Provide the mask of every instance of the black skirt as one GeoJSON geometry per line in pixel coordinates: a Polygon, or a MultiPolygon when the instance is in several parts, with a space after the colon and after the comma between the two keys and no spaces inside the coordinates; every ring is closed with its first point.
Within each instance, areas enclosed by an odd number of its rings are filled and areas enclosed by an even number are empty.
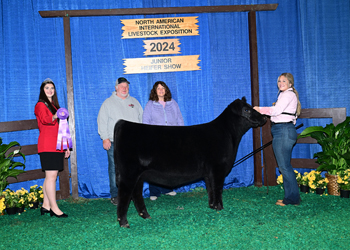
{"type": "Polygon", "coordinates": [[[42,171],[51,170],[55,170],[62,171],[63,169],[64,157],[65,153],[57,152],[41,152],[43,153],[39,153],[41,163],[42,171]]]}

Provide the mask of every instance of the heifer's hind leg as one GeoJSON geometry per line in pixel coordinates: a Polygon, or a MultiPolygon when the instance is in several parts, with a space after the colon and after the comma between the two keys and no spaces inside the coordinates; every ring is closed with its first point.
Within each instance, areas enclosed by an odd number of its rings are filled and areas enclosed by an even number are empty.
{"type": "Polygon", "coordinates": [[[132,198],[135,207],[138,213],[141,217],[145,219],[150,218],[149,212],[148,214],[144,201],[144,200],[142,196],[143,185],[143,181],[140,179],[139,179],[133,191],[132,198]]]}
{"type": "Polygon", "coordinates": [[[131,199],[132,193],[132,189],[130,189],[128,185],[127,185],[122,181],[119,182],[118,194],[118,198],[117,215],[120,226],[123,227],[129,228],[130,227],[127,220],[127,213],[128,209],[131,199]]]}
{"type": "Polygon", "coordinates": [[[214,197],[212,184],[207,176],[205,179],[205,182],[208,196],[209,206],[211,208],[213,208],[213,197],[214,197]]]}

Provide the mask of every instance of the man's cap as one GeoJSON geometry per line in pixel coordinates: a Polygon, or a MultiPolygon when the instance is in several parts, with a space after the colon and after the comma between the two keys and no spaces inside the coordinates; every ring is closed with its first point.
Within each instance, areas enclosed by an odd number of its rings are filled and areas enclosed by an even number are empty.
{"type": "Polygon", "coordinates": [[[121,77],[117,79],[116,84],[117,85],[121,83],[125,82],[129,84],[131,83],[126,79],[127,78],[121,77]]]}

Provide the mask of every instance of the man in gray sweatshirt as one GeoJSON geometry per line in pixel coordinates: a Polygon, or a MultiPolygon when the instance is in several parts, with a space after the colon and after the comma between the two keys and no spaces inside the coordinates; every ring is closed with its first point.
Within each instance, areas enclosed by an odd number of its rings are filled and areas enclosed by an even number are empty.
{"type": "Polygon", "coordinates": [[[97,118],[98,128],[98,132],[100,136],[103,141],[103,148],[107,151],[108,159],[108,170],[110,186],[111,202],[112,204],[117,205],[117,200],[118,188],[116,184],[116,175],[115,171],[113,139],[114,126],[119,119],[121,119],[133,122],[142,123],[142,118],[143,110],[138,100],[133,97],[129,96],[129,82],[125,77],[121,77],[116,81],[115,90],[111,96],[104,101],[101,107],[97,118]]]}

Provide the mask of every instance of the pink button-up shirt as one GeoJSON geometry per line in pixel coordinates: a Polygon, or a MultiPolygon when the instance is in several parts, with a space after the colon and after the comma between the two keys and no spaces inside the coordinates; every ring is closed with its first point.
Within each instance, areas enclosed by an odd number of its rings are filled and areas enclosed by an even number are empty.
{"type": "Polygon", "coordinates": [[[294,114],[296,113],[297,105],[297,98],[295,93],[294,93],[292,88],[290,88],[280,93],[276,102],[275,106],[269,107],[260,107],[260,113],[271,116],[271,122],[278,123],[292,122],[295,126],[296,122],[297,117],[293,115],[282,114],[282,112],[291,113],[289,114],[294,114]]]}

